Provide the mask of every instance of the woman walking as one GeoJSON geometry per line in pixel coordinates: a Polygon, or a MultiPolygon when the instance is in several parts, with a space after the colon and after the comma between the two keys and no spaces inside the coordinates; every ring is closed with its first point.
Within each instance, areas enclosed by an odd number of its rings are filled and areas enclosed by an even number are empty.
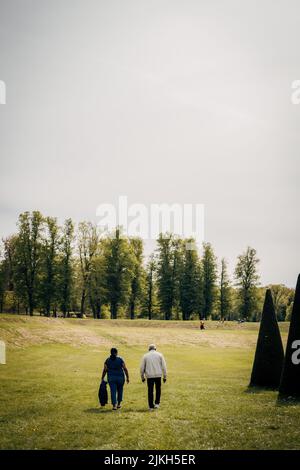
{"type": "Polygon", "coordinates": [[[118,352],[116,348],[112,348],[110,357],[107,358],[104,364],[102,375],[102,381],[107,373],[107,375],[111,393],[111,401],[113,406],[113,410],[121,409],[121,404],[123,397],[123,388],[125,380],[124,373],[126,374],[127,383],[129,383],[129,374],[124,361],[121,357],[118,356],[118,352]]]}

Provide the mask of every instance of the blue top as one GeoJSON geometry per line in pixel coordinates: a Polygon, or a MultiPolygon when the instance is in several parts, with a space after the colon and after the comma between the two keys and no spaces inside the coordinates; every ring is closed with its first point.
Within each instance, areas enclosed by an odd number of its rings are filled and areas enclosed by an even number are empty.
{"type": "Polygon", "coordinates": [[[124,362],[122,358],[117,356],[114,360],[110,357],[106,359],[105,363],[107,367],[107,370],[108,380],[118,378],[123,378],[124,380],[124,373],[123,366],[124,362]]]}

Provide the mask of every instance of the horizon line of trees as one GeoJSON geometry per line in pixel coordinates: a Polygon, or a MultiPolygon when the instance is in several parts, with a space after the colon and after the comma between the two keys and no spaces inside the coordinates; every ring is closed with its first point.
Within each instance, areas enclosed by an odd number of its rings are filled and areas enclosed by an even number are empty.
{"type": "MultiPolygon", "coordinates": [[[[211,243],[203,243],[201,257],[195,246],[195,240],[182,238],[170,233],[160,235],[157,240],[157,248],[145,263],[143,252],[143,242],[140,238],[124,236],[118,226],[113,234],[101,234],[97,226],[89,222],[79,222],[76,232],[72,219],[67,219],[63,226],[59,226],[56,218],[43,216],[39,211],[23,212],[19,217],[17,233],[2,240],[0,263],[0,312],[24,313],[32,315],[36,312],[47,317],[60,315],[64,317],[92,315],[95,319],[124,317],[131,318],[195,319],[244,320],[259,321],[265,288],[260,286],[258,270],[259,261],[255,248],[248,247],[237,259],[233,281],[229,277],[227,261],[223,257],[219,265],[211,243]]],[[[271,286],[278,321],[289,319],[293,300],[294,290],[280,284],[271,286]]]]}

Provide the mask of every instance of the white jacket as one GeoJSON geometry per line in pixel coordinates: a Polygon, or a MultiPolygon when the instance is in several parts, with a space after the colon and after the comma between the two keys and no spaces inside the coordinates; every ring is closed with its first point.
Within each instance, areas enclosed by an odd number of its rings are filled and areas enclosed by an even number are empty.
{"type": "Polygon", "coordinates": [[[140,369],[141,376],[143,379],[145,374],[147,378],[155,378],[162,377],[167,378],[167,369],[165,360],[162,354],[155,350],[151,350],[144,355],[142,361],[140,369]]]}

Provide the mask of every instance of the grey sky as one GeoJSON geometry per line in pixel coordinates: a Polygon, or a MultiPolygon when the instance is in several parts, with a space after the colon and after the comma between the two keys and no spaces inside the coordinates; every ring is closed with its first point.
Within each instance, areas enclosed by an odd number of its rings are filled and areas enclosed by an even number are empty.
{"type": "Polygon", "coordinates": [[[283,282],[293,287],[300,268],[299,235],[299,183],[300,105],[291,105],[291,82],[300,78],[299,46],[300,42],[300,4],[298,0],[205,0],[105,0],[0,0],[0,77],[7,85],[7,105],[0,105],[0,212],[1,216],[0,235],[5,236],[14,231],[18,213],[39,208],[44,214],[63,218],[71,216],[76,220],[95,220],[96,207],[102,202],[116,202],[118,195],[127,195],[130,203],[204,203],[206,208],[205,228],[207,240],[211,241],[219,258],[225,256],[233,268],[236,257],[249,244],[257,249],[261,262],[262,283],[283,282]]]}

